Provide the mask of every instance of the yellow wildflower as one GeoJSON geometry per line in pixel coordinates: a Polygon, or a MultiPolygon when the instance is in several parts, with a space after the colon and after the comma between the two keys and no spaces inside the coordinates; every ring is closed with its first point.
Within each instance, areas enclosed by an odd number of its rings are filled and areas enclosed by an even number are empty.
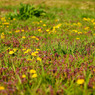
{"type": "Polygon", "coordinates": [[[76,38],[78,40],[81,38],[76,38]]]}
{"type": "Polygon", "coordinates": [[[83,25],[79,22],[76,24],[79,26],[83,25]]]}
{"type": "Polygon", "coordinates": [[[83,32],[86,34],[87,34],[87,32],[83,32]]]}
{"type": "Polygon", "coordinates": [[[43,60],[39,57],[37,57],[37,60],[39,61],[43,60]]]}
{"type": "Polygon", "coordinates": [[[43,26],[46,26],[46,24],[43,24],[43,26]]]}
{"type": "Polygon", "coordinates": [[[7,25],[10,23],[6,22],[5,23],[1,23],[7,25]]]}
{"type": "Polygon", "coordinates": [[[31,59],[27,59],[27,61],[31,61],[33,59],[29,58],[31,59]]]}
{"type": "Polygon", "coordinates": [[[32,56],[36,56],[36,53],[34,52],[31,53],[32,56]]]}
{"type": "Polygon", "coordinates": [[[78,25],[75,23],[73,23],[73,25],[78,25]]]}
{"type": "Polygon", "coordinates": [[[1,34],[1,39],[4,39],[5,37],[4,33],[1,34]]]}
{"type": "Polygon", "coordinates": [[[10,30],[9,33],[12,33],[10,30]]]}
{"type": "Polygon", "coordinates": [[[23,73],[22,78],[26,78],[26,75],[24,74],[23,73]]]}
{"type": "Polygon", "coordinates": [[[24,32],[23,28],[21,31],[24,32]]]}
{"type": "Polygon", "coordinates": [[[35,51],[36,54],[40,52],[36,51],[35,51]]]}
{"type": "Polygon", "coordinates": [[[95,34],[95,33],[93,34],[94,36],[95,34]]]}
{"type": "Polygon", "coordinates": [[[34,74],[30,77],[35,78],[37,77],[37,74],[34,74]]]}
{"type": "Polygon", "coordinates": [[[88,30],[89,28],[90,27],[85,27],[84,30],[88,30]]]}
{"type": "Polygon", "coordinates": [[[15,52],[19,49],[14,48],[13,51],[15,52]]]}
{"type": "Polygon", "coordinates": [[[78,32],[78,34],[82,34],[82,32],[78,32]]]}
{"type": "Polygon", "coordinates": [[[36,23],[39,24],[39,22],[36,23]]]}
{"type": "Polygon", "coordinates": [[[21,37],[24,39],[27,37],[23,36],[21,37]]]}
{"type": "Polygon", "coordinates": [[[39,38],[36,38],[36,40],[39,40],[39,38]]]}
{"type": "Polygon", "coordinates": [[[92,19],[91,21],[93,24],[94,20],[94,19],[92,19]]]}
{"type": "Polygon", "coordinates": [[[2,86],[0,86],[0,90],[3,90],[6,89],[2,86]]]}
{"type": "Polygon", "coordinates": [[[39,29],[37,30],[40,32],[43,30],[39,29]]]}
{"type": "Polygon", "coordinates": [[[21,31],[19,30],[14,31],[17,33],[21,31]]]}
{"type": "Polygon", "coordinates": [[[87,18],[83,18],[84,21],[87,21],[87,18]]]}
{"type": "Polygon", "coordinates": [[[41,50],[37,48],[36,51],[37,51],[41,50]]]}
{"type": "Polygon", "coordinates": [[[55,22],[58,22],[59,20],[60,19],[55,19],[55,22]]]}
{"type": "Polygon", "coordinates": [[[37,38],[35,36],[31,36],[31,38],[37,38]]]}
{"type": "Polygon", "coordinates": [[[13,20],[16,20],[14,17],[13,20]]]}
{"type": "Polygon", "coordinates": [[[42,21],[39,22],[42,23],[42,21]]]}
{"type": "Polygon", "coordinates": [[[62,24],[57,24],[59,25],[55,26],[55,28],[59,28],[62,24]]]}
{"type": "Polygon", "coordinates": [[[6,49],[7,50],[11,49],[10,48],[10,47],[6,49]]]}
{"type": "Polygon", "coordinates": [[[51,34],[51,32],[47,32],[50,34],[51,34]]]}
{"type": "Polygon", "coordinates": [[[95,85],[94,84],[93,89],[95,89],[95,85]]]}
{"type": "Polygon", "coordinates": [[[14,54],[14,51],[10,51],[9,54],[14,54]]]}
{"type": "Polygon", "coordinates": [[[30,50],[32,49],[27,49],[28,52],[32,51],[30,50]]]}
{"type": "Polygon", "coordinates": [[[24,51],[27,49],[25,48],[23,49],[21,50],[24,51]]]}
{"type": "Polygon", "coordinates": [[[48,29],[45,31],[49,32],[51,30],[48,29]]]}
{"type": "Polygon", "coordinates": [[[76,30],[71,30],[74,31],[75,33],[79,32],[76,30]]]}
{"type": "Polygon", "coordinates": [[[77,84],[84,84],[84,79],[78,79],[77,82],[77,84]]]}
{"type": "Polygon", "coordinates": [[[93,25],[95,25],[95,22],[93,22],[93,25]]]}
{"type": "Polygon", "coordinates": [[[27,53],[31,51],[31,49],[27,49],[24,53],[27,53]]]}
{"type": "Polygon", "coordinates": [[[32,69],[29,71],[32,75],[34,73],[35,75],[36,71],[37,70],[32,69]]]}

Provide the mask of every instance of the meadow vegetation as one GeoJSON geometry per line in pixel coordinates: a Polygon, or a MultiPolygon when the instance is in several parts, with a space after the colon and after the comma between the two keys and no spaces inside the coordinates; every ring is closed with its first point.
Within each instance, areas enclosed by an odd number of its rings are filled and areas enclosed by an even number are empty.
{"type": "Polygon", "coordinates": [[[14,4],[14,0],[1,0],[0,3],[0,59],[0,95],[95,95],[95,5],[94,7],[95,1],[93,0],[55,0],[57,1],[49,0],[28,0],[22,1],[24,0],[17,0],[14,4]]]}

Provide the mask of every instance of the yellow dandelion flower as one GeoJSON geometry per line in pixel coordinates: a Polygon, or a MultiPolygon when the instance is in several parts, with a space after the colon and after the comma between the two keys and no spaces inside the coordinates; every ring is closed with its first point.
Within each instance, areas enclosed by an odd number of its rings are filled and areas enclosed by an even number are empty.
{"type": "Polygon", "coordinates": [[[79,31],[75,30],[71,30],[76,33],[79,31]]]}
{"type": "Polygon", "coordinates": [[[90,27],[85,27],[84,30],[88,30],[89,28],[90,27]]]}
{"type": "Polygon", "coordinates": [[[51,30],[48,29],[45,31],[49,32],[51,30]]]}
{"type": "Polygon", "coordinates": [[[73,23],[73,25],[78,25],[75,23],[73,23]]]}
{"type": "Polygon", "coordinates": [[[9,31],[10,34],[13,32],[9,31]]]}
{"type": "Polygon", "coordinates": [[[23,36],[21,37],[24,39],[27,37],[23,36]]]}
{"type": "Polygon", "coordinates": [[[95,34],[95,33],[93,34],[94,36],[95,34]]]}
{"type": "Polygon", "coordinates": [[[31,36],[31,38],[37,38],[35,36],[31,36]]]}
{"type": "Polygon", "coordinates": [[[76,24],[79,26],[83,25],[79,22],[76,24]]]}
{"type": "Polygon", "coordinates": [[[43,26],[46,26],[46,24],[43,24],[43,26]]]}
{"type": "Polygon", "coordinates": [[[36,23],[39,24],[39,22],[36,23]]]}
{"type": "Polygon", "coordinates": [[[0,86],[0,90],[3,90],[6,89],[2,86],[0,86]]]}
{"type": "Polygon", "coordinates": [[[6,22],[2,24],[8,25],[10,23],[6,22]]]}
{"type": "Polygon", "coordinates": [[[6,36],[1,34],[1,39],[4,39],[5,37],[6,36]]]}
{"type": "Polygon", "coordinates": [[[87,32],[83,32],[86,34],[87,34],[87,32]]]}
{"type": "Polygon", "coordinates": [[[23,73],[22,78],[26,78],[26,75],[24,74],[23,73]]]}
{"type": "Polygon", "coordinates": [[[33,59],[30,58],[28,59],[27,60],[27,61],[31,61],[33,59]]]}
{"type": "Polygon", "coordinates": [[[91,20],[92,24],[95,20],[93,19],[91,20]]]}
{"type": "Polygon", "coordinates": [[[42,23],[42,21],[39,22],[42,23]]]}
{"type": "Polygon", "coordinates": [[[25,54],[29,52],[27,49],[24,53],[25,54]]]}
{"type": "Polygon", "coordinates": [[[82,34],[82,32],[78,32],[78,34],[82,34]]]}
{"type": "Polygon", "coordinates": [[[30,50],[32,49],[27,49],[28,52],[32,51],[30,50]]]}
{"type": "Polygon", "coordinates": [[[84,79],[78,79],[77,82],[77,84],[84,84],[84,79]]]}
{"type": "Polygon", "coordinates": [[[43,30],[39,29],[37,30],[40,32],[43,30]]]}
{"type": "Polygon", "coordinates": [[[93,89],[95,89],[95,85],[94,84],[93,89]]]}
{"type": "Polygon", "coordinates": [[[14,54],[14,51],[9,51],[9,54],[14,54]]]}
{"type": "Polygon", "coordinates": [[[51,34],[51,32],[47,32],[50,34],[51,34]]]}
{"type": "Polygon", "coordinates": [[[36,53],[34,52],[31,53],[32,56],[36,56],[36,53]]]}
{"type": "Polygon", "coordinates": [[[15,52],[19,49],[14,48],[13,51],[15,52]]]}
{"type": "Polygon", "coordinates": [[[95,22],[93,22],[93,25],[95,25],[95,22]]]}
{"type": "Polygon", "coordinates": [[[36,38],[36,40],[39,40],[39,38],[36,38]]]}
{"type": "Polygon", "coordinates": [[[95,68],[93,70],[95,73],[95,68]]]}
{"type": "Polygon", "coordinates": [[[41,50],[37,48],[36,51],[37,51],[41,50]]]}
{"type": "Polygon", "coordinates": [[[37,74],[34,74],[30,77],[35,78],[37,77],[37,74]]]}
{"type": "Polygon", "coordinates": [[[59,28],[62,24],[57,24],[59,25],[55,26],[55,28],[59,28]]]}
{"type": "Polygon", "coordinates": [[[24,51],[27,49],[25,48],[23,49],[21,50],[24,51]]]}
{"type": "Polygon", "coordinates": [[[14,31],[17,33],[21,31],[19,30],[14,31]]]}
{"type": "Polygon", "coordinates": [[[3,31],[1,35],[4,35],[3,31]]]}
{"type": "Polygon", "coordinates": [[[43,60],[39,57],[37,57],[37,60],[39,61],[43,60]]]}
{"type": "Polygon", "coordinates": [[[78,40],[81,38],[76,38],[78,40]]]}
{"type": "Polygon", "coordinates": [[[13,20],[16,20],[14,17],[13,20]]]}
{"type": "Polygon", "coordinates": [[[23,28],[21,31],[24,32],[23,28]]]}
{"type": "Polygon", "coordinates": [[[84,21],[87,21],[87,18],[83,18],[84,21]]]}
{"type": "Polygon", "coordinates": [[[55,18],[55,22],[58,22],[60,20],[56,19],[55,18]]]}
{"type": "Polygon", "coordinates": [[[36,73],[36,70],[32,69],[29,71],[31,74],[36,73]]]}
{"type": "Polygon", "coordinates": [[[40,53],[37,51],[35,51],[35,54],[40,53]]]}

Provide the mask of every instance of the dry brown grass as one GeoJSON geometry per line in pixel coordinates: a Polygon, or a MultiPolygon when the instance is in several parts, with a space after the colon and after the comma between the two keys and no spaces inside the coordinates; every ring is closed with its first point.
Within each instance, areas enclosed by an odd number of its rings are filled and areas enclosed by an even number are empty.
{"type": "Polygon", "coordinates": [[[74,7],[82,9],[90,9],[94,10],[95,9],[94,4],[95,6],[95,1],[87,0],[89,1],[82,0],[84,1],[76,0],[0,0],[0,5],[4,7],[5,6],[16,6],[20,4],[20,3],[31,4],[39,5],[40,4],[45,4],[46,6],[50,6],[50,7],[54,6],[59,7],[63,6],[67,6],[71,8],[74,7]]]}

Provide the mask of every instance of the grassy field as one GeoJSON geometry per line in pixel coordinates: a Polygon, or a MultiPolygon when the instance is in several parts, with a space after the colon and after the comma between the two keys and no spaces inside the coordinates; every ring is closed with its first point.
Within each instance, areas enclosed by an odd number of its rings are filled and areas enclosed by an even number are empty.
{"type": "Polygon", "coordinates": [[[0,95],[95,95],[95,5],[95,0],[39,0],[0,0],[0,95]],[[22,9],[28,7],[24,11],[22,9]],[[25,6],[30,3],[30,6],[25,6]],[[21,10],[21,3],[23,3],[21,10]],[[34,3],[34,7],[32,6],[34,3]]]}

